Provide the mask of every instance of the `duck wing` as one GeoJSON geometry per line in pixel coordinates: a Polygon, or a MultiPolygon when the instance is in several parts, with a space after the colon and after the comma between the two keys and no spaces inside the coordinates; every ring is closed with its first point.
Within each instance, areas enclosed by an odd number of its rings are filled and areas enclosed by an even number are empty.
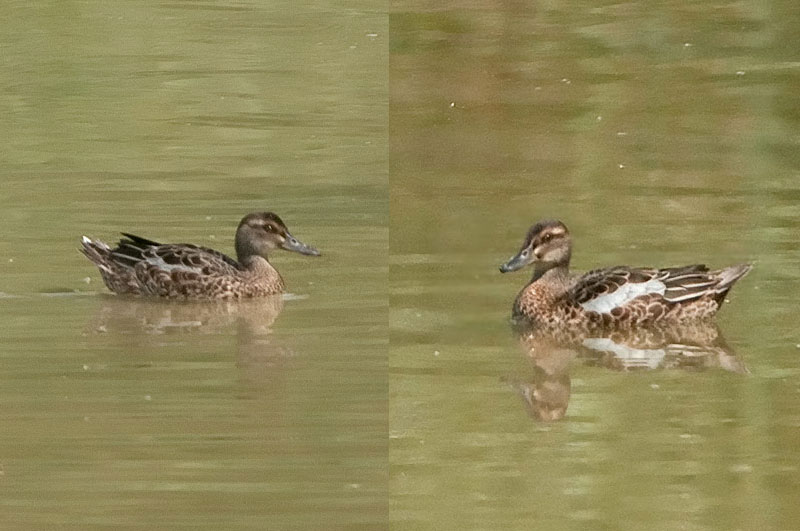
{"type": "Polygon", "coordinates": [[[680,267],[659,269],[653,268],[636,268],[620,266],[593,270],[578,278],[569,290],[569,296],[586,310],[601,313],[609,313],[616,308],[621,308],[637,298],[651,294],[670,303],[676,303],[699,298],[715,288],[720,283],[719,272],[710,272],[705,265],[696,264],[680,267]]]}
{"type": "Polygon", "coordinates": [[[736,281],[748,273],[753,267],[749,264],[740,264],[718,270],[710,271],[704,266],[700,265],[680,268],[673,268],[658,270],[664,275],[662,280],[665,285],[664,299],[672,303],[679,303],[695,300],[705,296],[709,296],[720,303],[736,281]]]}
{"type": "Polygon", "coordinates": [[[127,233],[122,234],[126,237],[120,240],[116,248],[111,251],[111,255],[116,263],[122,266],[132,268],[140,267],[151,271],[156,270],[170,273],[177,270],[188,273],[194,273],[206,276],[235,275],[242,270],[241,265],[234,259],[216,250],[191,244],[163,244],[127,233]]]}

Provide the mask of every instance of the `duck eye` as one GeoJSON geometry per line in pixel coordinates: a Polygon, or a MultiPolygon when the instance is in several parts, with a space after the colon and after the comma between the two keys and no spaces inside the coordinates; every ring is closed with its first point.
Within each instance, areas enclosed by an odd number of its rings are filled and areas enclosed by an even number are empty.
{"type": "Polygon", "coordinates": [[[272,232],[274,231],[273,227],[269,224],[265,224],[264,226],[264,230],[267,232],[272,232]]]}
{"type": "Polygon", "coordinates": [[[544,243],[545,243],[549,242],[552,238],[552,233],[548,233],[544,235],[542,239],[544,243]]]}

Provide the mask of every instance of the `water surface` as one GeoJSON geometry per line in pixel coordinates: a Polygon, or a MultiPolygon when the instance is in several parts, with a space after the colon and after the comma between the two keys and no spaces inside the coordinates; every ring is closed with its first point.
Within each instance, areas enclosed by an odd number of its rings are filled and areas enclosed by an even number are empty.
{"type": "Polygon", "coordinates": [[[797,59],[785,44],[797,40],[796,10],[779,3],[730,3],[630,2],[622,4],[451,2],[433,8],[421,2],[393,4],[391,59],[391,306],[390,405],[391,518],[400,529],[508,529],[789,529],[797,525],[800,382],[796,303],[800,290],[796,265],[800,188],[798,182],[797,59]],[[539,360],[520,346],[508,323],[513,299],[530,277],[529,271],[501,276],[496,268],[518,250],[527,229],[540,218],[560,218],[570,227],[574,243],[573,268],[581,270],[614,265],[667,266],[704,262],[713,267],[751,261],[756,268],[734,287],[717,320],[730,354],[693,359],[666,351],[658,358],[604,347],[602,355],[563,350],[539,360]],[[531,398],[538,389],[539,404],[551,405],[552,419],[543,421],[531,398]]]}
{"type": "Polygon", "coordinates": [[[386,126],[387,15],[370,3],[273,2],[119,3],[92,2],[10,2],[0,43],[7,73],[0,85],[3,155],[0,161],[0,223],[5,228],[0,243],[0,372],[3,424],[0,445],[0,525],[3,529],[178,528],[239,529],[378,529],[387,526],[386,262],[388,248],[386,126]],[[278,212],[296,237],[323,250],[320,259],[278,252],[271,259],[285,279],[291,298],[237,305],[183,305],[126,301],[108,295],[95,268],[77,250],[82,233],[112,242],[123,229],[158,241],[195,243],[233,253],[233,232],[244,213],[267,210],[278,212]]]}

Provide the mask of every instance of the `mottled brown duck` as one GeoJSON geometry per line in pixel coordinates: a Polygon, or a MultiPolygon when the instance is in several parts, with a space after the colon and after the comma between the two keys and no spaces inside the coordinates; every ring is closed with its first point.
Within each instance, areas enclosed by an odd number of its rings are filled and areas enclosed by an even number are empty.
{"type": "Polygon", "coordinates": [[[572,247],[569,231],[561,221],[544,220],[529,228],[520,251],[499,269],[504,273],[514,271],[531,264],[535,265],[532,280],[521,291],[513,304],[513,317],[515,321],[546,328],[577,327],[587,329],[643,326],[659,323],[682,323],[713,318],[733,284],[751,270],[751,264],[740,264],[717,270],[710,270],[702,264],[665,268],[646,268],[619,266],[593,270],[581,275],[571,274],[569,269],[572,247]]]}
{"type": "Polygon", "coordinates": [[[242,219],[236,231],[235,242],[236,260],[215,250],[191,244],[163,244],[124,232],[124,238],[113,248],[101,241],[83,237],[81,250],[99,269],[104,282],[109,289],[117,294],[180,299],[229,299],[257,297],[282,293],[285,287],[282,277],[268,260],[268,254],[276,248],[312,256],[320,256],[319,250],[301,242],[291,235],[283,221],[274,212],[250,213],[242,219]]]}

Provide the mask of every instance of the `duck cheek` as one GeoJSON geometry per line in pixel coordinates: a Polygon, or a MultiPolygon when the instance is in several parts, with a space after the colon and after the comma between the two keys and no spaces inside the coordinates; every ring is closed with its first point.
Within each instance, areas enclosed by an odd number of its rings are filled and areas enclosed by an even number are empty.
{"type": "Polygon", "coordinates": [[[259,247],[260,254],[264,255],[265,254],[273,250],[277,247],[275,243],[271,239],[267,239],[260,242],[259,247]]]}

